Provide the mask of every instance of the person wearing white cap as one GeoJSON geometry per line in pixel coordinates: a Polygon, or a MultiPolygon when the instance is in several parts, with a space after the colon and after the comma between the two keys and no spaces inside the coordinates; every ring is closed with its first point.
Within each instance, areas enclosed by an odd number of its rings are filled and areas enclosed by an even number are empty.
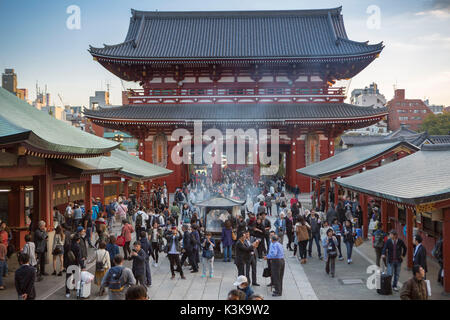
{"type": "Polygon", "coordinates": [[[237,286],[237,289],[244,292],[245,294],[245,300],[249,300],[247,299],[254,294],[254,292],[250,285],[249,285],[247,277],[243,275],[239,275],[236,280],[233,284],[235,286],[237,286]]]}

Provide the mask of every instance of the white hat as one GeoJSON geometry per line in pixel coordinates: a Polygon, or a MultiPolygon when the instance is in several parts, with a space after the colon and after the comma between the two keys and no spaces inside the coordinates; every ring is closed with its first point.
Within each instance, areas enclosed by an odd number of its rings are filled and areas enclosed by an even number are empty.
{"type": "Polygon", "coordinates": [[[248,282],[248,280],[246,276],[241,275],[239,276],[238,276],[237,280],[232,284],[235,286],[239,286],[243,284],[244,283],[248,282]]]}

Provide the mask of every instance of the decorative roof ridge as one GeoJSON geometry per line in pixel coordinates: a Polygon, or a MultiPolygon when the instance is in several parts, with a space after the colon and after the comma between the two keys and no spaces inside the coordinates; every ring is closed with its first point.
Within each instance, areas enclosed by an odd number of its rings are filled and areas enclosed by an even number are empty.
{"type": "Polygon", "coordinates": [[[450,151],[450,143],[445,143],[447,144],[430,144],[426,145],[424,144],[421,149],[421,151],[450,151]]]}
{"type": "Polygon", "coordinates": [[[383,41],[382,41],[378,43],[373,44],[369,44],[369,41],[357,41],[351,40],[347,38],[338,37],[338,40],[341,41],[347,42],[353,44],[365,46],[374,47],[380,48],[381,51],[385,46],[383,45],[383,41]]]}
{"type": "Polygon", "coordinates": [[[97,51],[102,50],[108,48],[110,48],[119,47],[129,43],[132,43],[132,45],[135,41],[135,39],[131,39],[120,43],[112,45],[104,44],[102,45],[105,47],[94,47],[91,45],[89,45],[88,53],[89,52],[94,53],[97,51]]]}
{"type": "Polygon", "coordinates": [[[181,17],[186,18],[187,16],[194,17],[228,17],[232,16],[245,17],[257,16],[255,17],[268,16],[325,16],[329,13],[335,15],[340,15],[342,10],[342,6],[333,8],[293,10],[253,10],[243,11],[239,10],[223,11],[144,11],[133,9],[131,9],[132,18],[136,19],[140,17],[163,18],[176,18],[181,17]]]}
{"type": "Polygon", "coordinates": [[[421,149],[416,146],[407,141],[408,140],[403,139],[403,137],[398,137],[400,138],[386,139],[381,138],[381,140],[371,141],[369,141],[361,143],[354,144],[354,146],[353,148],[366,146],[384,144],[388,144],[392,143],[397,142],[398,144],[405,143],[409,145],[415,149],[417,150],[421,149]]]}

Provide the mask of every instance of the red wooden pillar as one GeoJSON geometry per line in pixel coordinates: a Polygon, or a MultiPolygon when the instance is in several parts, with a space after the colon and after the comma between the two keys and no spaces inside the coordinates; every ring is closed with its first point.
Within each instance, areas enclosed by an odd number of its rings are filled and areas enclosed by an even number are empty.
{"type": "Polygon", "coordinates": [[[125,198],[127,198],[128,200],[129,194],[129,180],[127,179],[125,179],[124,183],[123,181],[124,185],[124,192],[125,198]]]}
{"type": "Polygon", "coordinates": [[[296,138],[294,133],[292,136],[292,140],[291,151],[292,149],[291,156],[291,163],[290,172],[292,187],[295,187],[296,181],[297,181],[296,176],[297,174],[296,169],[298,169],[297,167],[297,163],[296,138]]]}
{"type": "Polygon", "coordinates": [[[382,201],[381,204],[381,220],[384,232],[387,232],[388,216],[388,204],[386,201],[382,201]]]}
{"type": "Polygon", "coordinates": [[[33,179],[33,207],[32,222],[31,220],[33,231],[38,227],[38,224],[40,220],[40,204],[39,206],[40,200],[40,177],[38,176],[34,176],[33,179]]]}
{"type": "Polygon", "coordinates": [[[84,201],[86,213],[88,210],[92,210],[92,190],[91,179],[89,178],[90,179],[85,182],[85,197],[84,201]]]}
{"type": "Polygon", "coordinates": [[[407,257],[407,269],[411,269],[413,265],[413,234],[414,216],[413,212],[411,208],[407,207],[406,210],[406,235],[407,257]]]}
{"type": "Polygon", "coordinates": [[[443,260],[444,280],[444,290],[446,293],[450,293],[450,237],[450,207],[443,209],[443,214],[444,218],[443,225],[443,260]]]}
{"type": "Polygon", "coordinates": [[[120,193],[120,182],[119,180],[117,184],[116,182],[116,198],[118,198],[120,193]]]}
{"type": "Polygon", "coordinates": [[[368,233],[368,228],[369,224],[367,202],[367,196],[364,194],[360,193],[359,196],[359,201],[362,209],[363,219],[363,238],[366,239],[367,239],[368,233]]]}
{"type": "Polygon", "coordinates": [[[260,154],[258,152],[254,161],[255,162],[253,166],[253,176],[255,186],[258,183],[260,179],[260,163],[259,158],[260,154]]]}
{"type": "Polygon", "coordinates": [[[325,185],[325,212],[329,211],[328,210],[329,202],[329,194],[330,184],[330,180],[326,180],[325,185]]]}
{"type": "Polygon", "coordinates": [[[334,194],[335,192],[334,199],[334,208],[338,207],[337,206],[337,204],[339,200],[338,197],[339,199],[339,186],[335,181],[334,184],[334,194]]]}
{"type": "MultiPolygon", "coordinates": [[[[25,196],[24,185],[19,187],[14,187],[8,194],[8,225],[12,227],[25,227],[26,222],[25,219],[25,196]]],[[[27,231],[20,231],[16,232],[13,232],[13,238],[14,244],[17,249],[22,249],[25,244],[24,236],[27,234],[27,231]]]]}
{"type": "MultiPolygon", "coordinates": [[[[316,182],[316,208],[319,207],[320,207],[320,194],[321,184],[320,180],[315,180],[316,182]]],[[[315,209],[314,207],[313,209],[315,209]]]]}
{"type": "Polygon", "coordinates": [[[51,171],[50,167],[46,162],[46,174],[41,176],[40,175],[39,192],[39,209],[40,213],[39,215],[39,219],[45,221],[48,232],[53,230],[53,220],[51,212],[52,212],[51,203],[51,198],[52,194],[51,187],[51,171]]]}
{"type": "Polygon", "coordinates": [[[139,204],[141,192],[141,183],[139,182],[137,183],[136,192],[136,200],[138,204],[139,204]]]}
{"type": "Polygon", "coordinates": [[[104,194],[104,187],[105,189],[104,182],[104,176],[102,173],[100,176],[100,193],[98,197],[100,197],[101,203],[106,206],[104,194]]]}

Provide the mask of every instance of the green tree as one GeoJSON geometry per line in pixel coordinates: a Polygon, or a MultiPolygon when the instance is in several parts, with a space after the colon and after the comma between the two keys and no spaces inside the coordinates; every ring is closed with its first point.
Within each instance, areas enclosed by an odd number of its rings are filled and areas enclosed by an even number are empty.
{"type": "Polygon", "coordinates": [[[450,113],[445,113],[441,114],[429,114],[424,120],[421,126],[421,132],[426,131],[431,135],[446,135],[450,134],[450,113]]]}

